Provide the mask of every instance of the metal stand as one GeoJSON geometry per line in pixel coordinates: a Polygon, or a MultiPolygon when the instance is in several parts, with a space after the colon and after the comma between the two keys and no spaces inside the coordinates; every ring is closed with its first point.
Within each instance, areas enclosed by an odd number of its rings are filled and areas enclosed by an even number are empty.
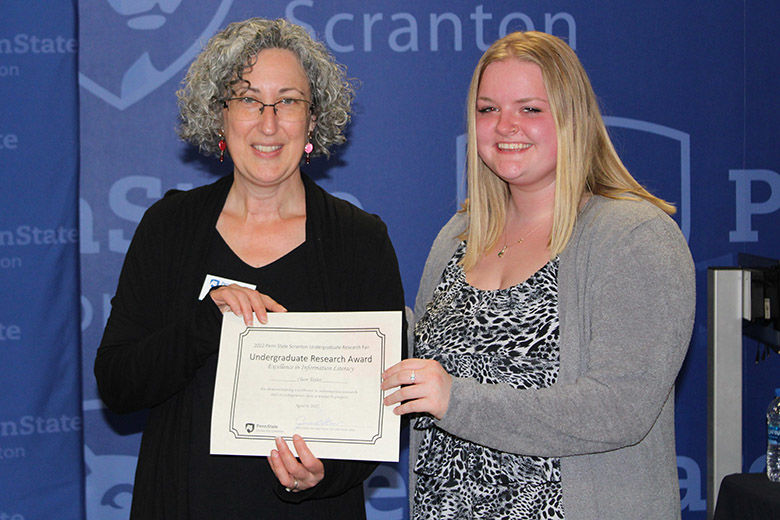
{"type": "Polygon", "coordinates": [[[750,272],[739,268],[709,268],[708,273],[708,388],[707,411],[707,520],[712,519],[721,481],[727,474],[742,473],[742,318],[750,316],[750,272]]]}

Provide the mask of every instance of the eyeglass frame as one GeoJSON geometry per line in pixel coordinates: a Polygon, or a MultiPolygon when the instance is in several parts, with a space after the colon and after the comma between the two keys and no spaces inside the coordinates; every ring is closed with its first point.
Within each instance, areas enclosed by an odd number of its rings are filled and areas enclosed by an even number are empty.
{"type": "Polygon", "coordinates": [[[223,107],[229,110],[228,103],[230,101],[248,99],[252,99],[261,105],[258,109],[260,115],[262,115],[266,107],[272,107],[275,118],[278,117],[278,111],[276,105],[286,100],[300,101],[309,104],[309,113],[313,112],[315,106],[314,102],[300,98],[284,97],[279,99],[273,103],[267,104],[258,99],[251,96],[239,96],[222,99],[223,107]]]}

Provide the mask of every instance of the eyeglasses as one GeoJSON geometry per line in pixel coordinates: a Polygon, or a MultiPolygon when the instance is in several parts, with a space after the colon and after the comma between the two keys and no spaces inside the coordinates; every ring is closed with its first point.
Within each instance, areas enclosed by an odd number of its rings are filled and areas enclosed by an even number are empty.
{"type": "Polygon", "coordinates": [[[303,99],[291,98],[282,98],[273,103],[267,104],[251,97],[244,96],[224,99],[223,104],[231,113],[237,119],[243,121],[250,121],[259,120],[266,107],[272,107],[275,115],[281,120],[285,121],[294,122],[303,121],[309,118],[313,106],[312,102],[303,99]]]}

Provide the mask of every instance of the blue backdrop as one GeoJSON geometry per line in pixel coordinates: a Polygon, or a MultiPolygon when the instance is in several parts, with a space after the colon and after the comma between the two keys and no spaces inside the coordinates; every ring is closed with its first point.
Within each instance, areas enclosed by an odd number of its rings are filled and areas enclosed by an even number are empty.
{"type": "MultiPolygon", "coordinates": [[[[634,175],[654,192],[678,205],[677,219],[691,246],[698,272],[698,317],[689,353],[677,385],[677,444],[683,519],[704,519],[706,458],[706,268],[715,265],[734,265],[736,252],[780,258],[777,228],[780,205],[780,124],[774,98],[780,88],[778,10],[773,3],[753,0],[717,2],[528,1],[454,2],[438,1],[198,0],[44,2],[38,1],[0,3],[0,166],[3,178],[0,199],[0,280],[3,285],[0,324],[0,518],[127,518],[143,414],[116,416],[105,410],[96,392],[92,366],[126,248],[143,211],[169,189],[203,185],[230,171],[230,165],[204,158],[176,138],[176,90],[190,62],[210,36],[230,22],[254,16],[285,17],[315,33],[360,82],[347,142],[329,161],[315,160],[306,169],[325,189],[384,217],[399,256],[408,304],[412,303],[431,240],[465,195],[463,184],[465,96],[476,60],[493,40],[513,30],[537,29],[565,38],[577,52],[589,73],[619,152],[634,175]]],[[[763,470],[765,408],[780,382],[778,355],[755,365],[756,343],[745,341],[744,470],[763,470]]],[[[406,459],[399,464],[384,464],[366,484],[370,520],[406,517],[406,459]]]]}
{"type": "Polygon", "coordinates": [[[4,2],[0,10],[0,168],[2,179],[0,194],[0,283],[3,289],[0,310],[0,501],[0,518],[17,520],[27,518],[81,518],[82,471],[82,427],[80,379],[77,199],[78,195],[78,112],[76,14],[73,2],[29,2],[14,8],[4,2]]]}

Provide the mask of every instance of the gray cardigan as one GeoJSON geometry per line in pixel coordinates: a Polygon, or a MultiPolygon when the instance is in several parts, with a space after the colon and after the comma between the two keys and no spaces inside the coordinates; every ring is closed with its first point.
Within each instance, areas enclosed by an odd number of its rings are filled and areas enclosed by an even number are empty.
{"type": "MultiPolygon", "coordinates": [[[[568,246],[560,255],[558,285],[560,332],[560,372],[556,383],[547,389],[518,390],[505,385],[482,385],[471,379],[454,378],[447,413],[436,425],[456,436],[506,452],[561,458],[564,511],[567,520],[644,519],[652,520],[681,518],[674,431],[674,383],[688,347],[694,319],[695,299],[695,274],[692,259],[684,238],[673,220],[651,203],[593,196],[581,211],[568,246]]],[[[466,214],[458,213],[441,230],[432,247],[424,269],[415,306],[415,317],[421,317],[466,225],[466,214]]],[[[410,459],[410,490],[415,488],[414,466],[421,433],[411,428],[410,459]]]]}

